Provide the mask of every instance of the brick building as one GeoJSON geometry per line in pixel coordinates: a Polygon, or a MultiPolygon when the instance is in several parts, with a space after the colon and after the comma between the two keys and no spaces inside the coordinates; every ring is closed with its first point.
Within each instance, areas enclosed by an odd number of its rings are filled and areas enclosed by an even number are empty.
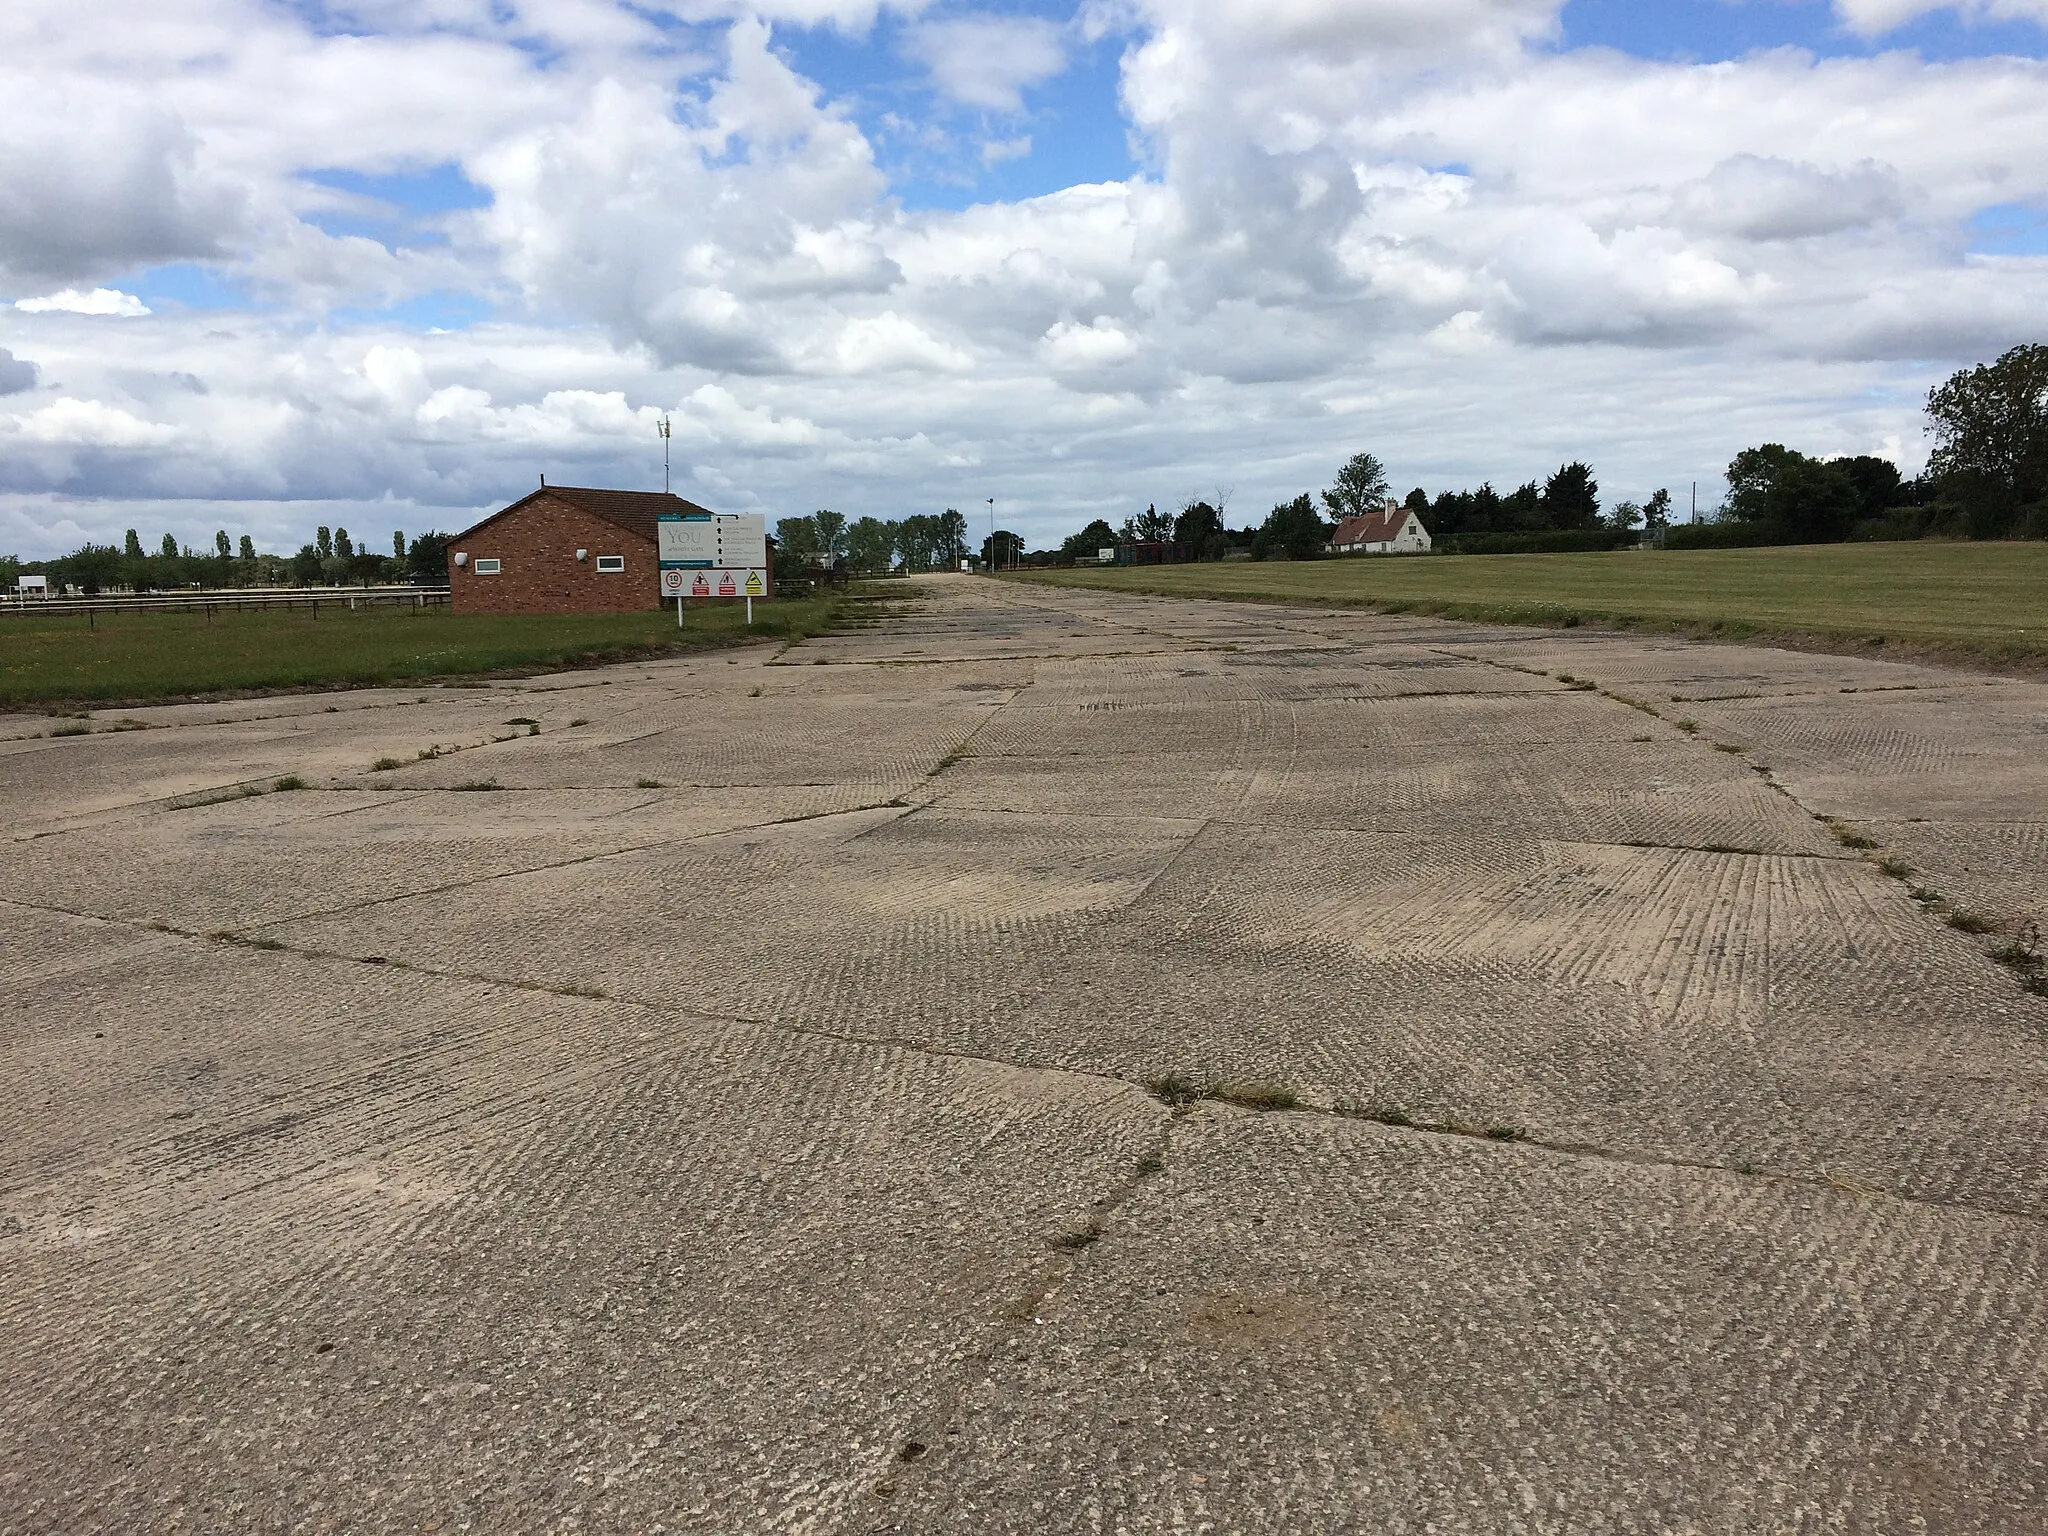
{"type": "Polygon", "coordinates": [[[565,613],[652,610],[662,606],[658,590],[657,513],[706,510],[672,494],[543,485],[539,489],[450,539],[448,550],[452,608],[456,613],[565,613]]]}

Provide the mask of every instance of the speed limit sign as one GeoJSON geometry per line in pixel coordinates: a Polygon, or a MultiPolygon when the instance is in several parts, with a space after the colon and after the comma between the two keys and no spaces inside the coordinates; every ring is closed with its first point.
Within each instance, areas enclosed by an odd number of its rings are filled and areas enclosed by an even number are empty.
{"type": "Polygon", "coordinates": [[[680,568],[665,568],[660,571],[660,593],[665,598],[680,598],[687,593],[690,572],[680,568]]]}

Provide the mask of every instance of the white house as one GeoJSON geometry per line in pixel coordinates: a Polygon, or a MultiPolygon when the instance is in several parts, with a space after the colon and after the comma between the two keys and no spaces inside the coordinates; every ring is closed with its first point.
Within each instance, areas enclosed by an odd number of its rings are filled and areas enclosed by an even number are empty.
{"type": "Polygon", "coordinates": [[[1411,510],[1391,502],[1379,511],[1343,520],[1333,536],[1329,548],[1336,555],[1428,552],[1432,546],[1431,536],[1419,517],[1411,510]]]}

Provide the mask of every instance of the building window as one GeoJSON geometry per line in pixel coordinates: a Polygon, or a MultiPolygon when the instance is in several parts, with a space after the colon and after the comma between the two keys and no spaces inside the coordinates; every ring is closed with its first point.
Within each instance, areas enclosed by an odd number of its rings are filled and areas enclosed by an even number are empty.
{"type": "Polygon", "coordinates": [[[598,555],[596,559],[596,568],[599,573],[622,573],[625,568],[625,560],[623,556],[617,555],[598,555]]]}
{"type": "Polygon", "coordinates": [[[501,568],[501,561],[496,558],[479,558],[473,561],[473,572],[480,576],[491,576],[500,574],[501,568]]]}

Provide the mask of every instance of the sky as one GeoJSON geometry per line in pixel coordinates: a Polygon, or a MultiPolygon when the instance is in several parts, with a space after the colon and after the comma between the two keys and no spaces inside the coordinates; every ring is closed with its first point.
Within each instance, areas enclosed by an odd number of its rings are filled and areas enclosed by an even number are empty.
{"type": "Polygon", "coordinates": [[[1100,517],[1208,498],[1242,526],[1371,450],[1401,491],[1514,486],[1576,458],[1593,463],[1607,502],[1670,487],[1680,507],[1715,505],[1729,458],[1761,441],[1924,466],[1926,390],[2048,327],[2048,0],[768,0],[13,0],[0,11],[0,552],[40,558],[137,530],[208,547],[217,527],[288,553],[327,523],[378,549],[394,531],[454,530],[550,480],[659,490],[666,414],[674,490],[719,511],[900,516],[955,507],[1048,544],[1100,517]]]}

